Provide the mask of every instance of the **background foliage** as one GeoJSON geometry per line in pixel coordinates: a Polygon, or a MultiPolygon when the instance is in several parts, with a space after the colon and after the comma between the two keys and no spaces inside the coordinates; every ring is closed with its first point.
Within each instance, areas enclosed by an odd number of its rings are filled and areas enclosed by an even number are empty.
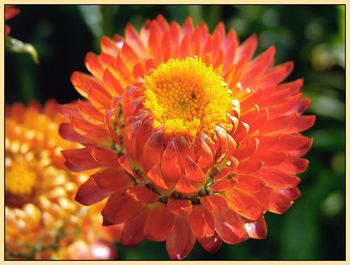
{"type": "MultiPolygon", "coordinates": [[[[44,102],[51,97],[63,104],[79,97],[70,83],[70,76],[73,70],[85,71],[84,56],[89,51],[99,52],[99,40],[102,35],[112,36],[114,32],[123,35],[125,25],[129,20],[138,30],[146,19],[153,18],[158,14],[162,14],[169,20],[175,20],[182,24],[186,16],[191,16],[196,25],[204,20],[212,31],[219,21],[224,21],[227,28],[235,27],[241,41],[256,31],[259,41],[258,53],[273,45],[277,47],[276,64],[292,59],[295,63],[295,69],[289,80],[303,77],[305,82],[303,89],[306,96],[313,100],[309,112],[317,115],[315,127],[305,133],[315,140],[311,151],[306,158],[310,160],[309,170],[301,176],[302,181],[299,187],[303,195],[291,208],[287,213],[281,216],[268,213],[266,217],[269,230],[267,240],[260,241],[251,240],[239,245],[224,245],[216,255],[206,254],[198,244],[187,260],[205,259],[210,260],[301,260],[322,259],[345,260],[345,70],[344,48],[345,36],[345,7],[333,5],[325,6],[272,5],[256,6],[246,5],[230,6],[208,5],[204,6],[192,5],[156,5],[112,6],[22,5],[20,15],[7,23],[12,27],[11,36],[34,45],[38,51],[40,64],[34,64],[29,55],[5,54],[5,102],[10,103],[17,101],[26,103],[34,99],[44,102]]],[[[127,248],[119,245],[120,259],[135,260],[167,260],[164,243],[145,242],[139,246],[127,248]]]]}

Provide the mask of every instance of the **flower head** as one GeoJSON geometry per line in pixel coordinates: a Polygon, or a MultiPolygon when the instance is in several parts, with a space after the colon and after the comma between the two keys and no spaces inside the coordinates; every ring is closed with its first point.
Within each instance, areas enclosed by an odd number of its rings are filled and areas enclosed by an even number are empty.
{"type": "MultiPolygon", "coordinates": [[[[16,8],[11,6],[6,5],[5,8],[5,21],[10,19],[14,17],[19,14],[20,10],[16,8]]],[[[10,32],[10,27],[7,25],[5,25],[5,36],[7,36],[10,32]]]]}
{"type": "Polygon", "coordinates": [[[274,67],[274,46],[253,59],[257,43],[255,34],[240,45],[234,29],[226,33],[223,23],[219,23],[212,35],[205,24],[194,27],[189,17],[181,28],[176,22],[169,23],[160,15],[154,20],[147,21],[138,33],[129,23],[125,30],[125,38],[117,35],[112,38],[103,37],[101,41],[102,54],[87,53],[85,63],[91,75],[77,72],[73,73],[71,80],[76,89],[87,100],[61,107],[67,121],[60,126],[61,137],[83,144],[83,148],[62,151],[67,165],[73,171],[97,170],[79,189],[75,199],[85,205],[92,205],[105,198],[109,198],[102,212],[104,225],[124,224],[120,243],[127,245],[137,244],[143,240],[166,241],[167,251],[171,259],[183,259],[188,255],[197,240],[209,252],[216,252],[223,242],[235,244],[250,238],[266,238],[265,212],[284,213],[301,194],[297,186],[300,180],[296,175],[306,170],[309,162],[301,157],[310,149],[312,141],[299,133],[313,126],[314,116],[302,115],[309,105],[310,101],[301,97],[302,80],[281,84],[293,69],[292,61],[274,67]]]}
{"type": "MultiPolygon", "coordinates": [[[[95,208],[87,209],[74,202],[73,198],[78,186],[87,178],[85,174],[72,174],[64,166],[64,161],[60,153],[63,148],[78,147],[79,145],[70,143],[61,139],[58,134],[58,125],[62,120],[57,110],[58,104],[53,101],[48,101],[43,108],[36,102],[27,107],[17,103],[11,106],[6,106],[6,115],[5,196],[5,222],[6,258],[11,259],[73,259],[77,256],[91,259],[93,255],[87,256],[83,253],[76,251],[70,255],[63,255],[63,251],[68,251],[77,240],[91,253],[93,249],[93,245],[103,239],[108,240],[109,234],[100,227],[100,219],[95,208]],[[87,233],[86,223],[88,223],[90,233],[87,233]]],[[[116,253],[114,249],[105,244],[110,250],[110,254],[116,253]]],[[[116,256],[109,255],[103,258],[111,258],[116,256]]]]}

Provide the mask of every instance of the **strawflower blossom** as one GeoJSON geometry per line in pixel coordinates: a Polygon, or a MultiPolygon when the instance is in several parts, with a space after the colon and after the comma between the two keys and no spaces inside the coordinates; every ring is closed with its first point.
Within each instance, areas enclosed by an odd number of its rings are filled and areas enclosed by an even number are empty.
{"type": "Polygon", "coordinates": [[[64,167],[64,161],[60,153],[63,148],[71,148],[80,146],[64,141],[58,134],[58,127],[62,119],[58,111],[58,104],[51,100],[42,107],[37,103],[32,103],[27,107],[19,103],[6,106],[5,113],[5,150],[5,256],[7,260],[18,259],[30,260],[35,259],[109,259],[116,258],[116,250],[111,244],[113,239],[111,233],[100,225],[102,219],[97,211],[101,206],[96,206],[89,209],[80,205],[74,201],[74,195],[79,185],[87,179],[85,174],[73,174],[64,167]]]}
{"type": "Polygon", "coordinates": [[[103,225],[124,224],[120,242],[124,245],[135,245],[145,240],[164,241],[170,259],[184,259],[191,251],[196,241],[210,253],[216,252],[223,243],[236,244],[251,238],[265,239],[267,231],[264,215],[267,211],[279,214],[284,213],[301,194],[297,186],[301,179],[295,175],[306,171],[309,162],[302,157],[310,148],[313,140],[300,134],[313,125],[316,117],[302,114],[309,108],[310,100],[303,98],[300,89],[303,83],[302,79],[286,83],[282,83],[292,71],[294,63],[288,62],[274,66],[275,47],[271,47],[256,57],[257,38],[254,34],[241,44],[233,28],[226,32],[224,24],[220,22],[211,35],[205,22],[195,28],[190,17],[181,26],[175,22],[168,23],[161,15],[154,20],[147,20],[139,32],[128,23],[125,29],[125,36],[103,37],[101,41],[102,52],[97,55],[91,52],[86,55],[85,63],[90,74],[74,72],[70,80],[85,100],[63,106],[61,111],[67,120],[60,126],[60,134],[64,139],[79,143],[85,146],[62,151],[68,168],[75,172],[97,170],[77,191],[76,200],[85,205],[92,205],[104,199],[109,198],[102,211],[103,225]]]}

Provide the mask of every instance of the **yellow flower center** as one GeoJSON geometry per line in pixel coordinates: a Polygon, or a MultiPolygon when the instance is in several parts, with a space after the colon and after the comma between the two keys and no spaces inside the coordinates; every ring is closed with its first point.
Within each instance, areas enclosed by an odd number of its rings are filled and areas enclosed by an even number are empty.
{"type": "Polygon", "coordinates": [[[24,195],[28,195],[32,194],[37,179],[37,175],[35,171],[34,171],[25,164],[14,164],[8,171],[6,175],[6,182],[5,180],[6,191],[19,196],[24,195]]]}
{"type": "Polygon", "coordinates": [[[187,57],[185,60],[172,59],[167,62],[162,64],[149,75],[145,77],[145,100],[144,105],[154,116],[154,127],[163,127],[165,132],[171,134],[182,134],[190,137],[194,137],[200,132],[204,132],[210,134],[214,132],[215,126],[219,125],[230,130],[231,126],[227,114],[230,108],[232,99],[230,92],[227,86],[223,81],[221,76],[210,66],[206,66],[202,61],[194,58],[187,57]]]}

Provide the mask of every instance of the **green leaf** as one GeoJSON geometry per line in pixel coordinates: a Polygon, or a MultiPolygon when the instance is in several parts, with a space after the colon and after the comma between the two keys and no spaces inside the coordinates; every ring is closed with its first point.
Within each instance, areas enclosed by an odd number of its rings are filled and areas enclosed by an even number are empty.
{"type": "Polygon", "coordinates": [[[7,36],[6,39],[6,51],[12,52],[15,53],[26,53],[30,55],[35,63],[39,63],[38,55],[36,50],[31,44],[25,43],[21,41],[11,37],[7,36]]]}

